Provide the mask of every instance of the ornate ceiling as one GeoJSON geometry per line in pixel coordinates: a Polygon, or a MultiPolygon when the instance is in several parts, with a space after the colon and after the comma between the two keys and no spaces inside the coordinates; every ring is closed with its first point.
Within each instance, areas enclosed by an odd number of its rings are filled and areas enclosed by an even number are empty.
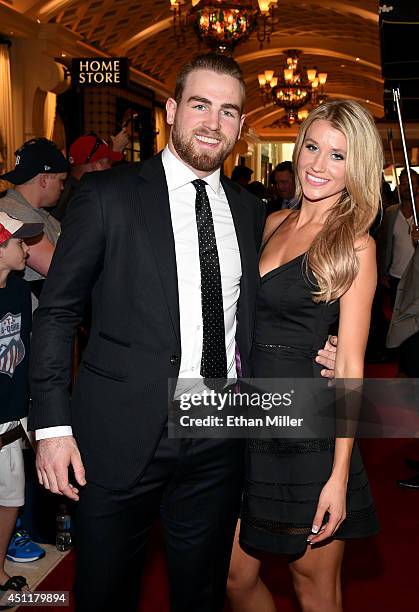
{"type": "MultiPolygon", "coordinates": [[[[329,73],[325,91],[329,96],[354,98],[364,103],[378,119],[383,116],[383,84],[381,73],[378,22],[378,0],[278,0],[278,24],[270,41],[261,48],[254,34],[245,44],[238,46],[234,54],[243,69],[248,91],[248,124],[261,138],[271,140],[286,137],[292,138],[294,130],[277,126],[283,111],[276,107],[262,105],[256,75],[266,69],[280,70],[284,60],[283,51],[294,47],[303,51],[302,65],[329,73]]],[[[85,48],[93,52],[130,57],[137,79],[154,88],[161,96],[168,95],[173,91],[176,72],[179,66],[202,49],[192,29],[187,32],[185,41],[179,46],[174,35],[169,0],[0,0],[0,4],[6,5],[35,23],[38,19],[42,27],[54,27],[57,37],[64,31],[78,41],[81,57],[85,48]]],[[[74,46],[65,45],[66,38],[63,34],[63,52],[74,54],[74,46]]]]}

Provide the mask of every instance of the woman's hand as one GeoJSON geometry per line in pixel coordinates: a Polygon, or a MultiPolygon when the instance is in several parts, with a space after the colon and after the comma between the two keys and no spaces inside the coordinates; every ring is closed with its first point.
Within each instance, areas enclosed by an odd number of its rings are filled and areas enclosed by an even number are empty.
{"type": "Polygon", "coordinates": [[[335,366],[338,337],[336,336],[329,336],[325,344],[324,348],[319,350],[315,361],[321,365],[325,366],[325,368],[321,370],[321,374],[323,377],[333,379],[335,376],[335,366]]]}
{"type": "Polygon", "coordinates": [[[340,525],[346,518],[346,501],[347,483],[343,479],[332,475],[323,488],[320,495],[315,516],[313,522],[312,529],[313,535],[310,535],[307,540],[311,544],[316,544],[329,538],[334,534],[340,525]],[[329,513],[329,521],[323,525],[325,512],[329,513]]]}

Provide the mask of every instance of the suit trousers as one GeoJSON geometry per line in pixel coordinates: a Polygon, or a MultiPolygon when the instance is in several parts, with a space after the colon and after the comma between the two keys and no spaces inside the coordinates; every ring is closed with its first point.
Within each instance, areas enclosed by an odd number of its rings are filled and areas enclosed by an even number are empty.
{"type": "Polygon", "coordinates": [[[222,612],[233,537],[240,506],[244,461],[244,445],[242,440],[194,439],[167,439],[167,428],[161,438],[153,458],[140,480],[127,490],[109,490],[89,482],[81,493],[76,515],[77,541],[76,581],[75,588],[77,612],[108,612],[112,610],[137,611],[140,586],[140,577],[152,525],[159,514],[164,531],[168,576],[169,580],[171,612],[222,612]]]}

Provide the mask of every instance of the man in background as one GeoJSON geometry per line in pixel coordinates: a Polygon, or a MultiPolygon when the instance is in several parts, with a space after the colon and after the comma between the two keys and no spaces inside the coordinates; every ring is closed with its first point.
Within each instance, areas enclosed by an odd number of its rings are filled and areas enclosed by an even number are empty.
{"type": "MultiPolygon", "coordinates": [[[[25,269],[24,277],[31,285],[32,296],[38,297],[42,288],[42,282],[47,275],[56,244],[60,231],[60,224],[46,209],[53,207],[57,202],[63,189],[64,183],[69,167],[69,163],[53,142],[45,138],[34,138],[24,143],[16,152],[16,164],[13,170],[0,176],[14,185],[14,189],[8,189],[4,197],[0,198],[0,211],[4,211],[26,223],[41,223],[45,226],[43,236],[32,243],[25,269]]],[[[38,302],[33,298],[33,308],[38,302]]]]}
{"type": "Polygon", "coordinates": [[[276,211],[288,208],[294,208],[296,204],[295,197],[295,182],[293,166],[291,161],[284,161],[276,166],[271,175],[271,181],[273,196],[267,206],[267,215],[268,215],[276,211]]]}
{"type": "Polygon", "coordinates": [[[240,166],[235,166],[232,172],[231,179],[233,181],[239,185],[243,187],[247,187],[249,185],[253,171],[253,170],[243,165],[238,165],[240,166]]]}
{"type": "MultiPolygon", "coordinates": [[[[379,276],[382,285],[389,290],[392,303],[394,305],[398,285],[403,274],[414,253],[415,248],[412,239],[412,231],[414,226],[413,217],[413,209],[409,185],[407,170],[403,169],[400,174],[399,185],[401,204],[390,206],[386,209],[383,220],[377,239],[377,252],[379,276]]],[[[411,168],[410,175],[412,183],[414,198],[418,196],[419,182],[419,175],[411,168]]]]}
{"type": "Polygon", "coordinates": [[[85,173],[96,171],[102,171],[111,168],[113,163],[121,161],[123,158],[122,152],[129,140],[125,128],[111,139],[113,148],[110,148],[107,143],[98,136],[91,134],[81,136],[72,143],[69,150],[70,174],[66,181],[65,186],[57,205],[52,212],[55,218],[61,222],[65,216],[68,204],[76,189],[79,184],[80,180],[85,173]]]}

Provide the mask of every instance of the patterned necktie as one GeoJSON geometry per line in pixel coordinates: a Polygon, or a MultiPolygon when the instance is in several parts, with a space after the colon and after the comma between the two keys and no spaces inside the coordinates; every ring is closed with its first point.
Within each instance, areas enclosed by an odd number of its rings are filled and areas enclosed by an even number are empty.
{"type": "Polygon", "coordinates": [[[206,191],[206,182],[200,179],[195,179],[192,183],[196,190],[196,200],[195,204],[198,235],[201,278],[201,296],[203,327],[203,347],[200,373],[206,379],[227,378],[227,365],[225,343],[224,315],[221,280],[219,260],[212,215],[209,201],[206,191]]]}

